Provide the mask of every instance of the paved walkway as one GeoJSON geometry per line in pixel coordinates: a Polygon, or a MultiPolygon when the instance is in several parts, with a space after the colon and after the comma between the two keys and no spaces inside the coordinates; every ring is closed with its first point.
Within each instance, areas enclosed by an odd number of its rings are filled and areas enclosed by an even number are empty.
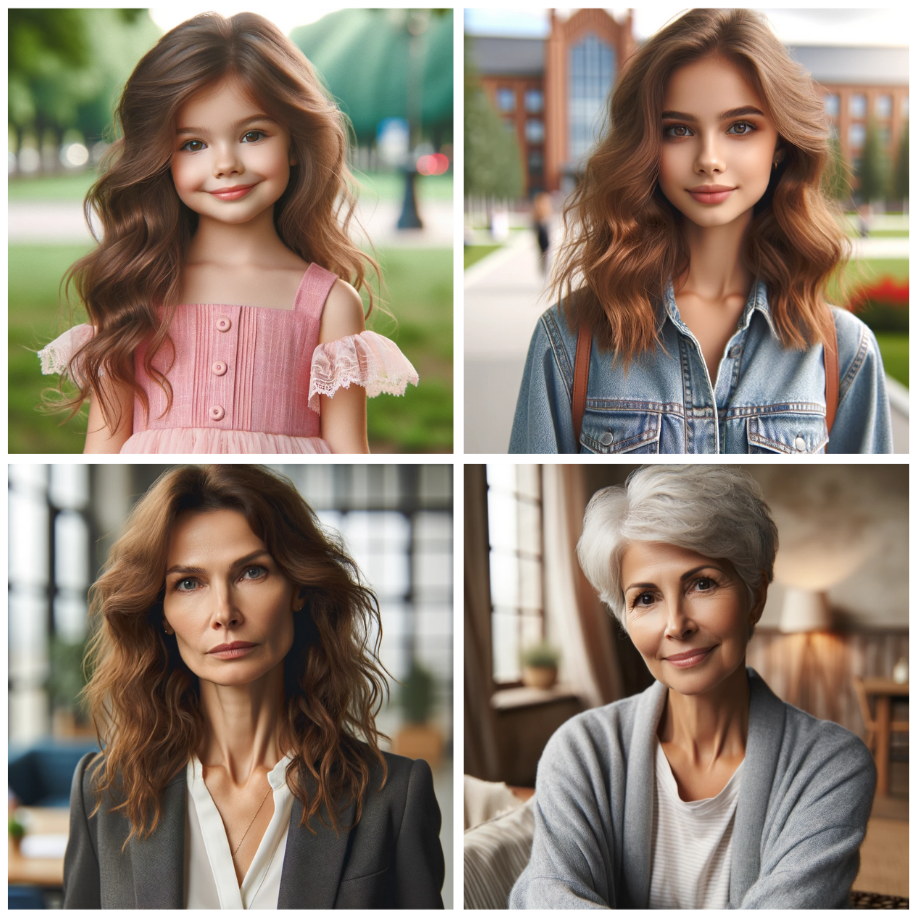
{"type": "MultiPolygon", "coordinates": [[[[470,267],[464,274],[465,298],[464,323],[465,345],[465,454],[506,454],[518,392],[529,343],[539,316],[551,304],[546,297],[539,269],[539,256],[534,233],[514,233],[507,245],[470,267]]],[[[908,452],[908,390],[889,378],[896,454],[908,452]]],[[[873,258],[907,257],[908,239],[880,239],[859,240],[858,256],[873,258]]]]}
{"type": "MultiPolygon", "coordinates": [[[[424,224],[423,230],[397,230],[396,224],[401,211],[401,203],[392,201],[375,201],[368,199],[358,204],[357,215],[367,234],[376,248],[389,246],[452,247],[454,243],[453,202],[445,201],[422,201],[417,205],[424,224]]],[[[9,203],[9,242],[14,243],[55,243],[89,241],[91,237],[85,222],[81,202],[31,202],[15,201],[9,203]]]]}
{"type": "Polygon", "coordinates": [[[506,246],[471,267],[465,274],[465,454],[506,453],[518,393],[528,346],[539,316],[551,304],[542,296],[543,285],[539,269],[540,256],[533,233],[514,233],[506,246]]]}

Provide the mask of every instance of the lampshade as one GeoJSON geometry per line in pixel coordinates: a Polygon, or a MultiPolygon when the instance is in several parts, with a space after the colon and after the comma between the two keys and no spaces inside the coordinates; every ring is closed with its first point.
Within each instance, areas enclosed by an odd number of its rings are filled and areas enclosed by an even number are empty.
{"type": "Polygon", "coordinates": [[[829,630],[831,626],[831,614],[825,593],[792,587],[786,589],[780,626],[781,631],[787,633],[796,633],[829,630]]]}

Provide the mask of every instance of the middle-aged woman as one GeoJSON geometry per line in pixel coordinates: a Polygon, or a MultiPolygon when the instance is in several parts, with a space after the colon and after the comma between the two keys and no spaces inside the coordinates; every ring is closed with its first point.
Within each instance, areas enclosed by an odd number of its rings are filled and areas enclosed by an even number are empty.
{"type": "Polygon", "coordinates": [[[629,634],[657,682],[641,694],[576,716],[553,735],[538,766],[533,857],[511,893],[513,908],[832,908],[847,907],[875,787],[875,767],[863,743],[843,727],[816,719],[780,700],[745,662],[747,644],[764,605],[776,552],[777,532],[755,482],[742,472],[725,466],[647,466],[633,473],[625,485],[598,491],[588,506],[578,553],[583,570],[629,634]]]}
{"type": "Polygon", "coordinates": [[[91,595],[91,614],[97,626],[89,653],[94,672],[86,691],[104,752],[81,760],[72,783],[70,833],[64,867],[65,908],[440,908],[444,863],[438,836],[441,821],[428,764],[380,752],[375,717],[385,688],[378,659],[379,603],[338,541],[325,532],[291,482],[262,468],[244,465],[184,466],[165,473],[134,509],[91,595]]]}

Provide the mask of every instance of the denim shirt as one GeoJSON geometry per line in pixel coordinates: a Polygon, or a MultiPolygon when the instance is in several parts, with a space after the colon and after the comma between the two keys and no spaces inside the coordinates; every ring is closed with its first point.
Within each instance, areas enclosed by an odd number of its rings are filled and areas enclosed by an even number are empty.
{"type": "Polygon", "coordinates": [[[577,334],[569,329],[559,304],[542,315],[528,351],[509,447],[509,453],[757,454],[892,453],[890,413],[880,353],[874,335],[859,319],[844,310],[832,308],[837,331],[839,374],[838,408],[829,440],[826,424],[825,369],[821,344],[802,350],[786,349],[778,338],[768,304],[765,284],[759,280],[752,288],[737,327],[721,358],[714,388],[699,343],[680,317],[671,284],[665,290],[660,335],[662,346],[635,359],[626,370],[611,352],[600,352],[593,341],[585,410],[579,443],[575,442],[572,418],[572,396],[577,334]]]}

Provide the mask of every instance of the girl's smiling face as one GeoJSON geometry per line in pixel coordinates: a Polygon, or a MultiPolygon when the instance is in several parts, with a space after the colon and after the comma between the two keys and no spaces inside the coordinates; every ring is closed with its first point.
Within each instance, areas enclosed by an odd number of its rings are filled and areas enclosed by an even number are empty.
{"type": "Polygon", "coordinates": [[[707,228],[727,225],[740,218],[750,220],[752,208],[763,196],[769,183],[778,144],[778,134],[760,99],[733,64],[719,57],[708,57],[677,69],[669,78],[664,93],[659,181],[663,194],[681,213],[696,225],[707,228]]]}
{"type": "Polygon", "coordinates": [[[294,642],[293,612],[302,604],[295,589],[241,513],[231,509],[182,514],[173,527],[168,550],[163,611],[166,623],[174,633],[182,660],[197,677],[219,685],[250,684],[281,663],[294,642]],[[218,648],[237,643],[243,646],[221,653],[218,648]]]}
{"type": "Polygon", "coordinates": [[[244,223],[272,208],[287,187],[290,175],[290,134],[284,127],[267,115],[236,81],[224,80],[216,86],[195,95],[180,109],[171,167],[174,184],[179,197],[189,208],[203,217],[226,223],[244,223]]]}
{"type": "Polygon", "coordinates": [[[748,589],[728,561],[715,559],[669,544],[650,542],[633,542],[623,553],[621,570],[625,602],[625,620],[628,633],[655,679],[679,693],[689,695],[705,693],[727,679],[744,661],[751,628],[760,617],[766,595],[766,580],[753,604],[749,602],[748,589]]]}

